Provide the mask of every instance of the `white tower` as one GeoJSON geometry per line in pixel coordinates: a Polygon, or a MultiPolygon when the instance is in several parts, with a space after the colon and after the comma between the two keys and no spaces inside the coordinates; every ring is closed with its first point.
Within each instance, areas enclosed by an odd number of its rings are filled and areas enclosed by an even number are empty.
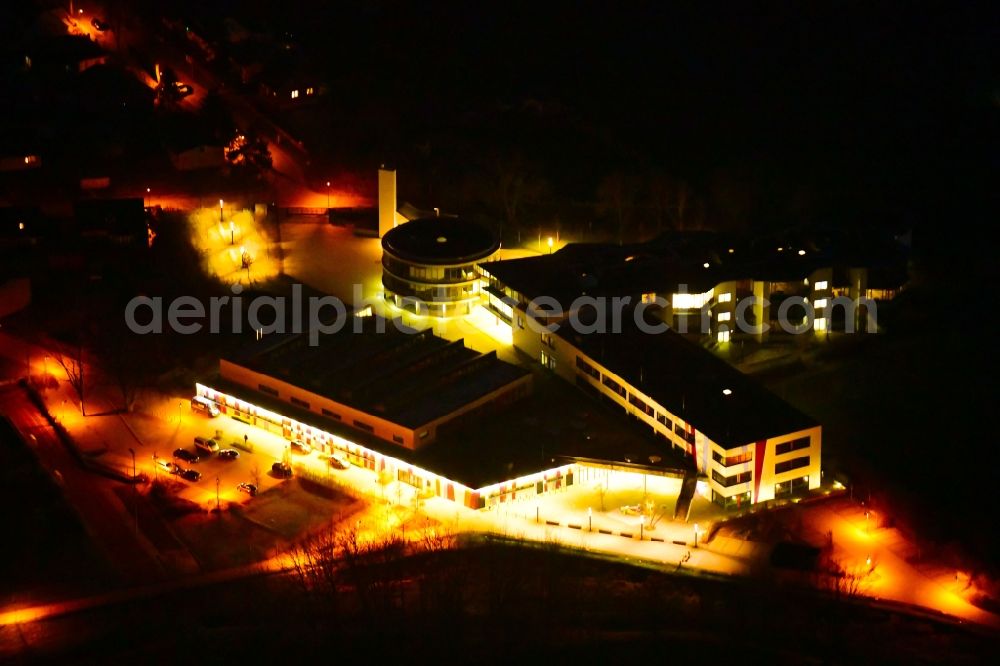
{"type": "Polygon", "coordinates": [[[397,197],[396,192],[396,173],[394,169],[386,169],[384,165],[378,170],[378,207],[379,237],[382,237],[396,226],[397,197]]]}

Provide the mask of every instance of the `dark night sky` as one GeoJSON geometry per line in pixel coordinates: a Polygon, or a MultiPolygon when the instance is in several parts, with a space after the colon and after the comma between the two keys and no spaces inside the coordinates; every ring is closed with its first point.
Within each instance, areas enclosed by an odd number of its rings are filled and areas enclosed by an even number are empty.
{"type": "Polygon", "coordinates": [[[303,22],[302,30],[329,32],[330,58],[362,56],[359,62],[345,62],[342,67],[362,72],[374,86],[392,90],[400,112],[427,106],[439,120],[443,108],[465,108],[480,100],[513,100],[529,96],[566,105],[574,116],[612,138],[623,158],[698,177],[723,168],[786,193],[800,186],[820,190],[835,214],[885,219],[904,224],[927,224],[949,214],[965,218],[982,211],[996,164],[994,147],[1000,85],[996,76],[997,17],[972,3],[857,3],[712,3],[667,7],[667,3],[419,3],[402,10],[394,3],[381,3],[353,15],[328,6],[324,20],[303,22]]]}

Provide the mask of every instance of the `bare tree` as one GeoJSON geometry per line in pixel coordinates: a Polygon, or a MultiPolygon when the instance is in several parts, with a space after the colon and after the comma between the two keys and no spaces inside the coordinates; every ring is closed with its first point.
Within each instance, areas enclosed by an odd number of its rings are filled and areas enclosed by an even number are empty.
{"type": "Polygon", "coordinates": [[[101,337],[108,342],[103,345],[100,351],[106,375],[117,389],[122,400],[122,408],[127,414],[132,412],[141,390],[147,383],[149,379],[145,354],[137,339],[127,331],[120,331],[118,335],[107,334],[101,337]]]}
{"type": "Polygon", "coordinates": [[[53,355],[56,361],[63,369],[66,374],[68,382],[78,398],[81,414],[85,416],[85,397],[87,385],[86,378],[86,369],[83,359],[83,347],[81,343],[75,343],[69,352],[59,351],[53,355]]]}
{"type": "Polygon", "coordinates": [[[510,156],[498,159],[493,166],[493,178],[492,197],[500,209],[502,224],[510,229],[520,230],[523,222],[522,217],[526,206],[536,202],[547,188],[545,181],[535,173],[535,169],[528,164],[518,152],[510,156]]]}
{"type": "Polygon", "coordinates": [[[686,182],[681,182],[677,184],[675,192],[676,226],[678,230],[683,230],[687,221],[687,214],[690,203],[691,195],[690,188],[686,182]]]}
{"type": "Polygon", "coordinates": [[[619,244],[623,242],[625,230],[633,217],[638,189],[634,179],[630,176],[617,171],[605,177],[600,184],[597,193],[597,213],[611,218],[617,229],[617,236],[619,244]]]}
{"type": "Polygon", "coordinates": [[[675,205],[675,186],[673,182],[665,173],[653,173],[649,179],[647,193],[650,211],[658,233],[671,224],[672,209],[675,205]]]}

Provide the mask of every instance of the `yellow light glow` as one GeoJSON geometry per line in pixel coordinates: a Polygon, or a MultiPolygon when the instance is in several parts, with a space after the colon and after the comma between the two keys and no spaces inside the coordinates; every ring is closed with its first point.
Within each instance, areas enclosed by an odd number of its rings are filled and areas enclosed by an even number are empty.
{"type": "Polygon", "coordinates": [[[34,607],[7,611],[0,613],[0,626],[6,626],[31,622],[35,621],[45,616],[45,607],[34,607]]]}
{"type": "Polygon", "coordinates": [[[711,299],[714,294],[714,290],[710,290],[702,294],[678,293],[673,294],[671,299],[673,309],[698,309],[702,307],[711,299]]]}

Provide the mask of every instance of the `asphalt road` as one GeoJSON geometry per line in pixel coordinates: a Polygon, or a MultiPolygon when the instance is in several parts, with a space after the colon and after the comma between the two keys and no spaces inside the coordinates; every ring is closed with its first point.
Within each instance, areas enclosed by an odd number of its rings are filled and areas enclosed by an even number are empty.
{"type": "Polygon", "coordinates": [[[136,532],[132,516],[113,491],[114,482],[84,470],[60,441],[53,429],[27,398],[25,392],[17,386],[5,386],[0,391],[0,412],[6,415],[27,439],[29,445],[37,455],[43,467],[52,474],[62,489],[68,503],[75,509],[96,546],[107,558],[115,571],[121,575],[123,583],[132,584],[160,579],[164,572],[159,562],[143,544],[136,532]]]}

